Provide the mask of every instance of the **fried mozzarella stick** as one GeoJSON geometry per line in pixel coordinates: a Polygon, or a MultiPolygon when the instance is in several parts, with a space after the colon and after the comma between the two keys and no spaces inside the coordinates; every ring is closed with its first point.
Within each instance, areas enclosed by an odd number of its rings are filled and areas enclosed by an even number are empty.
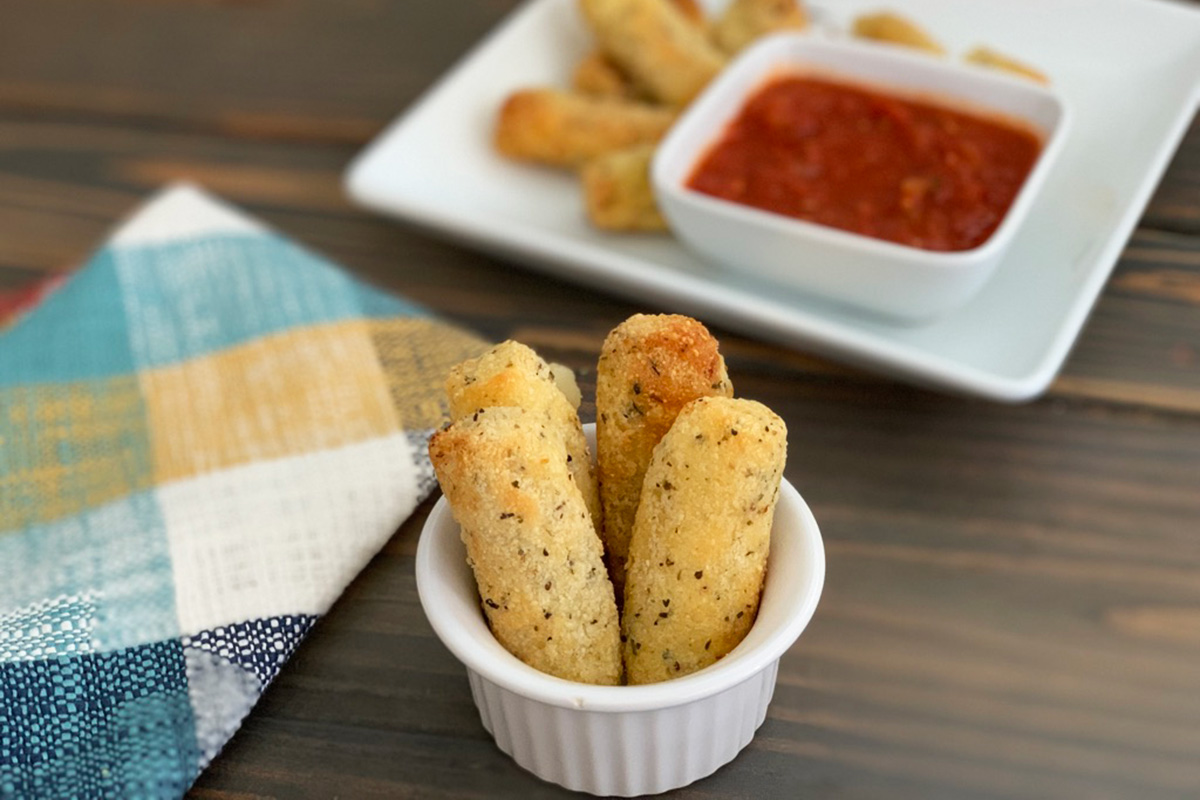
{"type": "Polygon", "coordinates": [[[732,0],[713,28],[712,37],[717,46],[727,54],[735,54],[763,35],[788,30],[802,30],[808,26],[808,18],[799,0],[732,0]]]}
{"type": "MultiPolygon", "coordinates": [[[[577,65],[572,78],[572,88],[581,93],[599,97],[611,97],[627,99],[645,99],[648,93],[640,87],[610,59],[599,49],[586,54],[577,65]]],[[[687,20],[701,30],[705,30],[707,23],[703,9],[696,0],[670,0],[687,20]]]]}
{"type": "Polygon", "coordinates": [[[635,315],[616,327],[605,340],[598,363],[596,404],[597,420],[597,449],[601,498],[604,516],[603,537],[617,598],[623,597],[625,562],[643,480],[655,446],[672,425],[681,409],[696,398],[711,396],[732,396],[733,389],[715,338],[695,319],[678,315],[635,315]]]}
{"type": "Polygon", "coordinates": [[[977,46],[964,56],[964,60],[971,63],[1008,72],[1034,81],[1043,84],[1049,84],[1049,78],[1043,73],[1035,68],[985,46],[977,46]]]}
{"type": "Polygon", "coordinates": [[[501,153],[511,158],[560,166],[573,167],[604,153],[636,144],[658,141],[674,121],[675,113],[668,109],[617,99],[591,97],[549,89],[520,90],[508,97],[500,111],[495,134],[495,145],[501,153]]]}
{"type": "Polygon", "coordinates": [[[659,101],[677,106],[686,104],[718,73],[725,63],[724,56],[684,14],[667,0],[580,0],[583,13],[597,37],[601,49],[640,86],[645,86],[659,101]]]}
{"type": "Polygon", "coordinates": [[[637,100],[640,94],[632,81],[609,59],[599,50],[588,53],[578,63],[572,76],[571,88],[575,91],[592,97],[631,100],[637,100]]]}
{"type": "Polygon", "coordinates": [[[432,435],[428,449],[440,484],[459,525],[487,620],[498,641],[517,658],[538,670],[567,680],[615,686],[621,678],[619,626],[613,588],[603,564],[601,544],[588,517],[583,499],[561,456],[562,446],[540,416],[520,408],[485,408],[432,435]]]}
{"type": "Polygon", "coordinates": [[[658,208],[649,176],[650,165],[655,149],[654,145],[640,145],[606,154],[588,162],[581,172],[585,201],[585,207],[589,220],[598,228],[617,231],[665,231],[667,226],[658,208]]]}
{"type": "Polygon", "coordinates": [[[853,35],[862,38],[876,40],[923,50],[943,56],[946,51],[939,43],[917,24],[897,14],[885,11],[875,13],[862,15],[856,18],[853,27],[853,35]]]}
{"type": "Polygon", "coordinates": [[[670,0],[670,2],[683,16],[687,20],[699,29],[703,30],[707,26],[707,21],[704,9],[698,0],[670,0]]]}
{"type": "Polygon", "coordinates": [[[754,624],[765,574],[773,516],[786,456],[786,429],[782,420],[763,404],[744,399],[704,398],[687,405],[656,449],[646,476],[630,547],[623,617],[623,655],[629,684],[653,683],[687,675],[718,661],[739,644],[754,624]]]}
{"type": "MultiPolygon", "coordinates": [[[[459,420],[483,408],[498,407],[521,407],[545,423],[547,429],[560,438],[565,450],[565,460],[572,478],[581,491],[593,525],[599,532],[601,523],[601,508],[596,477],[586,439],[576,411],[578,403],[572,403],[556,381],[566,379],[524,344],[509,340],[496,346],[480,357],[463,362],[452,368],[445,382],[452,420],[459,420]]],[[[566,368],[556,367],[559,373],[566,368]]],[[[573,376],[569,385],[574,386],[573,376]]]]}

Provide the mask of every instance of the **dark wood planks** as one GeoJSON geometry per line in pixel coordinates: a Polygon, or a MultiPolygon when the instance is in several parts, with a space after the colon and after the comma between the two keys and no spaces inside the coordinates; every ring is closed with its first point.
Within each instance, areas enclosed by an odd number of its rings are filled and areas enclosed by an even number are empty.
{"type": "Polygon", "coordinates": [[[72,0],[7,0],[0,9],[0,107],[35,113],[134,120],[151,125],[216,130],[239,136],[361,142],[415,98],[429,83],[518,3],[514,0],[485,0],[455,13],[439,0],[231,0],[166,0],[76,2],[72,0]]]}
{"type": "Polygon", "coordinates": [[[1194,119],[1145,213],[1142,223],[1146,227],[1192,234],[1200,234],[1200,203],[1197,199],[1200,195],[1200,117],[1194,119]]]}

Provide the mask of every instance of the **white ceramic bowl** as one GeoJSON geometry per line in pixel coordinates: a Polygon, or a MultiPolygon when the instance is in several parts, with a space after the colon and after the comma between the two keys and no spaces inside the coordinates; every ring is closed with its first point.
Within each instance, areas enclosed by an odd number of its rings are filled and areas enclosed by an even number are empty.
{"type": "Polygon", "coordinates": [[[661,144],[652,166],[652,180],[658,202],[672,230],[686,245],[721,265],[895,318],[913,321],[931,318],[962,304],[984,284],[1010,244],[1064,144],[1070,116],[1063,100],[1052,90],[1006,74],[958,64],[894,46],[816,38],[809,35],[783,34],[763,39],[738,58],[694,101],[661,144]],[[1001,224],[983,245],[966,251],[934,252],[881,240],[760,210],[693,191],[685,185],[696,165],[756,90],[774,75],[808,73],[863,83],[909,96],[922,96],[957,107],[1019,119],[1033,125],[1044,137],[1043,149],[1001,224]]]}
{"type": "Polygon", "coordinates": [[[499,748],[536,776],[568,788],[593,794],[627,796],[658,793],[683,786],[710,774],[733,759],[747,745],[763,721],[774,689],[779,659],[796,640],[813,615],[823,586],[825,566],[823,545],[816,521],[797,491],[784,480],[775,514],[766,580],[758,617],[746,639],[722,660],[707,669],[673,681],[645,686],[602,687],[567,681],[536,671],[507,652],[491,635],[482,613],[477,590],[456,525],[444,497],[435,505],[423,529],[416,556],[417,587],[425,613],[440,640],[464,663],[483,726],[492,734],[499,748]]]}

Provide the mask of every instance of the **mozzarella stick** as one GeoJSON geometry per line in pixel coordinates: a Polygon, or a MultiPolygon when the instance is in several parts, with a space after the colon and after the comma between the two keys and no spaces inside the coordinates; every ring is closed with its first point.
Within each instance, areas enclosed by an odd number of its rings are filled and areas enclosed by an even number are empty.
{"type": "Polygon", "coordinates": [[[939,55],[944,55],[946,51],[936,40],[917,24],[898,14],[885,11],[862,15],[855,19],[853,27],[853,35],[862,38],[870,39],[927,51],[939,55]]]}
{"type": "MultiPolygon", "coordinates": [[[[572,403],[556,381],[568,378],[557,374],[567,369],[563,367],[552,368],[526,345],[510,340],[498,345],[480,357],[460,363],[451,370],[445,382],[452,420],[462,419],[482,408],[497,407],[520,407],[533,414],[563,443],[565,460],[572,478],[581,491],[593,525],[599,532],[601,523],[601,509],[595,472],[585,436],[576,410],[578,403],[572,403]]],[[[569,386],[575,386],[571,375],[569,386]]]]}
{"type": "Polygon", "coordinates": [[[606,154],[588,162],[581,172],[586,212],[591,223],[601,229],[620,231],[663,231],[668,228],[658,208],[649,176],[650,165],[655,149],[653,145],[642,145],[606,154]]]}
{"type": "Polygon", "coordinates": [[[621,676],[619,626],[613,588],[604,568],[601,544],[590,522],[584,501],[561,456],[561,445],[542,417],[521,408],[484,408],[434,434],[429,443],[429,453],[440,484],[459,526],[480,593],[483,611],[497,640],[517,658],[538,670],[567,680],[615,686],[621,676]]]}
{"type": "Polygon", "coordinates": [[[985,46],[977,46],[963,57],[966,62],[1004,71],[1029,79],[1042,84],[1049,84],[1049,78],[1043,73],[1035,68],[985,46]]]}
{"type": "Polygon", "coordinates": [[[644,86],[659,100],[671,105],[685,105],[724,67],[725,57],[684,14],[667,0],[580,0],[583,13],[596,36],[602,50],[639,85],[644,86]]]}
{"type": "Polygon", "coordinates": [[[632,100],[639,99],[640,93],[631,79],[600,51],[591,51],[578,63],[572,76],[571,86],[574,91],[593,97],[632,100]]]}
{"type": "Polygon", "coordinates": [[[605,340],[598,363],[596,399],[598,469],[604,518],[603,537],[611,574],[618,598],[622,598],[626,558],[642,484],[654,447],[671,426],[680,410],[696,398],[708,396],[732,396],[733,390],[716,340],[700,322],[681,315],[635,315],[616,327],[605,340]]]}
{"type": "Polygon", "coordinates": [[[786,427],[781,419],[761,403],[743,399],[701,398],[686,407],[657,447],[646,475],[630,547],[623,617],[623,655],[629,684],[653,683],[687,675],[714,663],[739,645],[756,618],[767,562],[773,516],[786,456],[786,427]]]}
{"type": "MultiPolygon", "coordinates": [[[[648,98],[649,94],[645,89],[636,85],[634,81],[600,50],[594,50],[583,57],[577,65],[572,77],[572,90],[592,96],[639,100],[648,98]]],[[[703,9],[696,0],[671,0],[672,5],[676,7],[686,20],[702,31],[707,30],[707,20],[703,9]]]]}
{"type": "Polygon", "coordinates": [[[704,29],[707,25],[707,21],[704,9],[698,0],[670,0],[670,2],[681,14],[684,18],[695,26],[700,29],[704,29]]]}
{"type": "Polygon", "coordinates": [[[713,27],[712,36],[718,47],[726,53],[735,54],[763,35],[788,30],[801,30],[807,27],[808,21],[805,11],[798,0],[733,0],[713,27]]]}
{"type": "Polygon", "coordinates": [[[532,89],[517,92],[510,96],[500,110],[495,135],[495,145],[500,153],[514,159],[567,167],[573,167],[604,153],[636,144],[656,141],[663,136],[674,120],[675,114],[671,110],[623,100],[591,97],[549,89],[532,89]]]}

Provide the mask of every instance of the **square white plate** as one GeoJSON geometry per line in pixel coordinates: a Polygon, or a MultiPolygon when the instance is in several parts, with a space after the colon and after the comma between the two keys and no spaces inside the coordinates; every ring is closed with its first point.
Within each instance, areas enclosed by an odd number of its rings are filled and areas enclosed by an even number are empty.
{"type": "MultiPolygon", "coordinates": [[[[348,169],[348,192],[363,205],[427,226],[554,274],[757,335],[922,383],[1007,401],[1027,400],[1043,391],[1057,373],[1200,101],[1200,12],[1163,0],[910,0],[892,4],[924,25],[956,54],[982,42],[1047,71],[1076,114],[1074,128],[1030,215],[992,279],[966,306],[929,324],[905,328],[707,264],[667,235],[626,235],[598,232],[585,222],[577,180],[572,175],[506,161],[495,154],[490,144],[495,112],[507,94],[524,85],[566,85],[576,61],[593,46],[573,0],[528,0],[361,154],[348,169]]],[[[877,0],[815,0],[808,5],[819,22],[817,35],[844,29],[856,14],[878,7],[877,0]]]]}

